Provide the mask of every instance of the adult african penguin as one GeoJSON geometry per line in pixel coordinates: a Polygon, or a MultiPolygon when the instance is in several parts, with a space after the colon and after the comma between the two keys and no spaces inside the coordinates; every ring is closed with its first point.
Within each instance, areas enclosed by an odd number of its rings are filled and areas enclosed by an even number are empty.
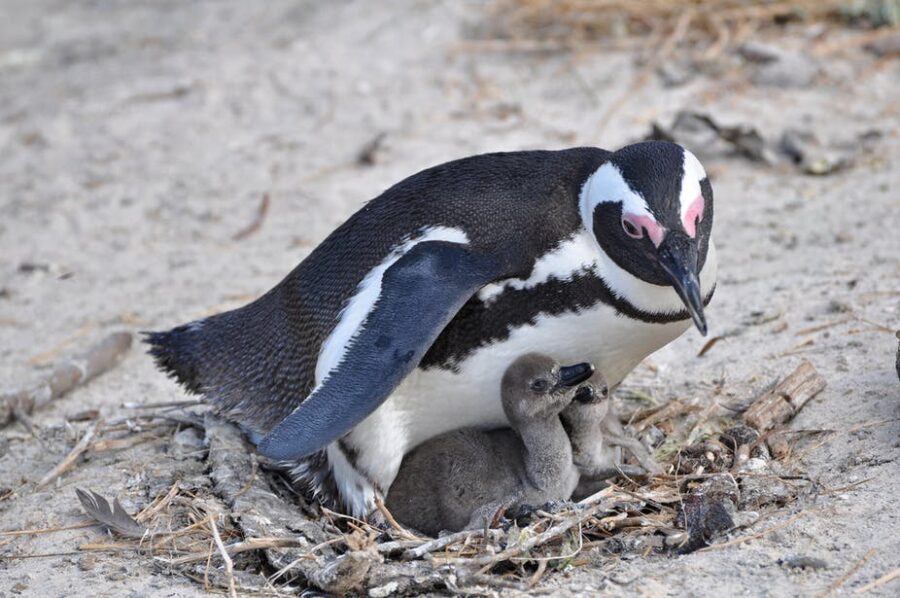
{"type": "Polygon", "coordinates": [[[375,493],[388,490],[405,453],[423,441],[452,429],[475,426],[490,428],[507,424],[500,400],[500,379],[510,362],[536,349],[562,362],[591,361],[612,389],[644,358],[695,325],[705,335],[704,305],[710,300],[716,280],[716,254],[711,238],[713,195],[708,178],[696,157],[681,146],[665,142],[642,142],[611,152],[596,148],[484,154],[429,168],[394,185],[353,214],[273,289],[249,305],[146,337],[157,363],[192,392],[204,395],[225,415],[240,424],[263,455],[279,461],[322,498],[360,517],[372,509],[375,493]]]}

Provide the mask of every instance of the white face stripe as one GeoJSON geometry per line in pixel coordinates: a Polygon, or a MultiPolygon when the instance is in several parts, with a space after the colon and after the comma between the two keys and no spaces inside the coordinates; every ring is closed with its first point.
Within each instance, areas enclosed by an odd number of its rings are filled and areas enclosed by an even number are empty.
{"type": "Polygon", "coordinates": [[[701,194],[700,181],[707,178],[705,170],[697,158],[687,149],[683,148],[684,153],[683,172],[681,184],[680,201],[680,215],[683,222],[685,216],[694,200],[701,194]]]}
{"type": "Polygon", "coordinates": [[[519,290],[532,288],[546,282],[551,278],[562,281],[570,281],[578,273],[586,269],[594,269],[598,259],[596,244],[588,233],[582,229],[579,233],[565,240],[552,250],[539,257],[536,261],[528,278],[526,279],[513,278],[487,285],[479,291],[478,297],[488,304],[508,288],[519,290]]]}
{"type": "Polygon", "coordinates": [[[416,239],[407,239],[394,248],[382,261],[369,272],[357,286],[357,291],[338,316],[339,321],[328,337],[322,344],[316,366],[315,380],[318,387],[341,362],[353,339],[361,330],[362,325],[380,296],[383,275],[388,268],[419,243],[431,241],[445,241],[463,244],[468,244],[468,237],[463,230],[449,227],[427,227],[416,239]]]}
{"type": "Polygon", "coordinates": [[[601,203],[610,203],[621,202],[623,206],[623,213],[631,213],[636,215],[649,217],[655,221],[656,219],[643,197],[629,186],[618,167],[610,162],[606,162],[589,177],[582,188],[579,202],[582,221],[587,230],[593,231],[593,216],[595,208],[601,203]]]}

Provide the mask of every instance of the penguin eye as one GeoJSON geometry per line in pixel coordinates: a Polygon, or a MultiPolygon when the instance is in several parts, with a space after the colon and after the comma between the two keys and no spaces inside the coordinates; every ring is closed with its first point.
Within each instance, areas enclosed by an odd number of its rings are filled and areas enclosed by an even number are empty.
{"type": "Polygon", "coordinates": [[[542,393],[546,392],[549,388],[549,382],[543,378],[539,378],[532,381],[530,385],[531,390],[535,392],[542,393]]]}
{"type": "Polygon", "coordinates": [[[639,239],[643,238],[643,229],[637,226],[629,220],[624,217],[621,222],[624,230],[627,235],[632,238],[639,239]]]}

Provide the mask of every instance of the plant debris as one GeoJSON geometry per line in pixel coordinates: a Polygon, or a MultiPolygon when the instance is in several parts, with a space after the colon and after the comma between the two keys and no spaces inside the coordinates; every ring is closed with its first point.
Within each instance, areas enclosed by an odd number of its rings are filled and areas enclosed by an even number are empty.
{"type": "Polygon", "coordinates": [[[804,361],[794,373],[753,403],[751,414],[766,408],[775,411],[770,417],[745,417],[743,422],[712,400],[680,400],[634,413],[625,429],[631,437],[652,427],[661,435],[657,457],[663,473],[632,477],[619,473],[605,487],[578,502],[562,501],[506,517],[500,516],[486,529],[464,531],[435,538],[418,537],[384,515],[384,523],[372,523],[341,515],[295,494],[279,474],[268,470],[236,427],[207,412],[203,420],[192,414],[147,414],[104,425],[103,431],[118,431],[138,437],[149,432],[188,436],[192,447],[200,441],[194,430],[205,431],[207,450],[187,451],[185,458],[208,462],[207,483],[168,482],[136,517],[130,517],[116,500],[111,504],[97,493],[77,490],[78,497],[88,514],[123,538],[114,542],[102,541],[80,545],[82,552],[130,551],[153,560],[158,566],[210,584],[230,594],[309,588],[334,594],[355,593],[384,596],[441,591],[476,593],[506,589],[524,590],[560,569],[589,561],[586,555],[669,555],[719,547],[722,537],[759,519],[760,509],[780,507],[793,501],[809,483],[801,476],[785,474],[785,464],[772,460],[765,448],[766,431],[749,423],[767,427],[792,416],[818,385],[812,366],[804,361]],[[780,401],[795,401],[786,412],[780,401]],[[190,425],[189,435],[174,426],[190,425]]]}
{"type": "Polygon", "coordinates": [[[132,334],[127,332],[115,332],[107,336],[81,353],[56,365],[49,376],[36,385],[22,390],[0,395],[0,427],[8,423],[14,418],[29,415],[34,411],[41,408],[78,386],[84,384],[110,369],[118,363],[132,345],[132,334]]]}

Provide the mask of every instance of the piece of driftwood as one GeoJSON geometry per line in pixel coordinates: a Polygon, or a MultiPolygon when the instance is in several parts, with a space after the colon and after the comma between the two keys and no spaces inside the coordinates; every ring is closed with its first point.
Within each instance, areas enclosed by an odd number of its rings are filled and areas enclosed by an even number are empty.
{"type": "Polygon", "coordinates": [[[128,350],[132,343],[132,335],[128,332],[115,332],[107,336],[84,352],[57,364],[53,369],[49,376],[34,386],[22,390],[0,395],[0,426],[8,424],[18,412],[27,415],[38,409],[42,408],[76,387],[85,383],[112,368],[128,350]]]}
{"type": "Polygon", "coordinates": [[[781,381],[771,390],[765,393],[754,402],[746,411],[743,416],[744,421],[761,432],[766,431],[793,418],[808,401],[826,387],[826,381],[809,361],[804,360],[792,373],[781,381]]]}

